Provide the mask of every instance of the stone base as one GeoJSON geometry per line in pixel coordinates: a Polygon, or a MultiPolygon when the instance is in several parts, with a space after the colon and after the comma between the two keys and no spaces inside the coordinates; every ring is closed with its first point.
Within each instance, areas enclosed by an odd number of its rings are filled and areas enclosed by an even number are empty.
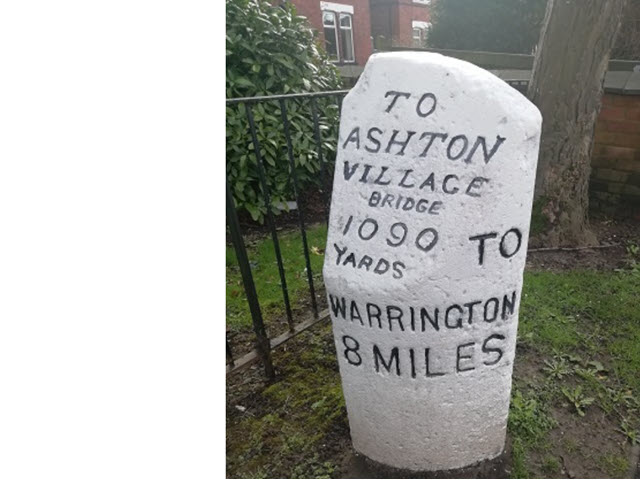
{"type": "Polygon", "coordinates": [[[376,479],[389,478],[400,478],[443,479],[482,478],[505,479],[511,477],[511,443],[507,434],[505,448],[501,454],[493,459],[484,461],[459,469],[435,471],[416,471],[397,469],[374,461],[352,450],[350,454],[343,464],[342,473],[342,478],[372,478],[376,479]]]}

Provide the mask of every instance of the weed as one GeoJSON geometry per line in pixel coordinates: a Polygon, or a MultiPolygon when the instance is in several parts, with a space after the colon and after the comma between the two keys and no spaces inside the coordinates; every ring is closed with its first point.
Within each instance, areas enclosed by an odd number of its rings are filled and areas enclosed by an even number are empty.
{"type": "Polygon", "coordinates": [[[573,405],[577,413],[581,416],[585,416],[585,408],[596,400],[592,397],[585,397],[582,391],[582,386],[576,386],[572,391],[564,386],[561,390],[564,395],[573,405]]]}
{"type": "Polygon", "coordinates": [[[554,456],[550,455],[546,455],[543,460],[542,468],[546,473],[551,475],[560,471],[560,465],[558,461],[554,456]]]}
{"type": "Polygon", "coordinates": [[[551,361],[545,360],[544,364],[548,366],[542,369],[542,370],[548,374],[550,378],[560,379],[572,373],[572,369],[571,367],[564,358],[560,357],[561,358],[555,358],[551,361]]]}
{"type": "Polygon", "coordinates": [[[511,474],[512,478],[532,478],[527,468],[526,463],[526,450],[524,446],[521,438],[514,438],[512,445],[512,470],[511,474]]]}
{"type": "Polygon", "coordinates": [[[628,419],[624,418],[622,421],[620,429],[616,430],[622,433],[631,444],[634,445],[638,444],[639,438],[640,433],[634,428],[630,424],[628,419]]]}
{"type": "Polygon", "coordinates": [[[509,430],[515,435],[522,438],[529,444],[535,444],[540,442],[548,430],[554,427],[557,423],[547,413],[542,404],[535,398],[526,398],[520,390],[514,389],[511,401],[509,419],[509,430]]]}
{"type": "Polygon", "coordinates": [[[574,439],[565,437],[562,442],[563,446],[567,453],[572,454],[573,454],[579,451],[579,446],[577,442],[574,439]]]}
{"type": "Polygon", "coordinates": [[[599,457],[597,462],[600,467],[609,475],[614,478],[621,478],[627,473],[628,469],[628,462],[626,458],[615,454],[609,453],[599,457]]]}

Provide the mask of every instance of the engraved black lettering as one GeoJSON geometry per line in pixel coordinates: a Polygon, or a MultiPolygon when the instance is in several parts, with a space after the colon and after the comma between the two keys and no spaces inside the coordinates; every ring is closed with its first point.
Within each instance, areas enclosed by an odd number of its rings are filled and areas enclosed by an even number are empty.
{"type": "Polygon", "coordinates": [[[367,255],[364,255],[358,264],[358,269],[362,268],[364,266],[368,272],[373,262],[373,259],[367,255]]]}
{"type": "Polygon", "coordinates": [[[391,150],[392,145],[398,145],[402,148],[394,155],[404,156],[404,151],[413,135],[417,132],[413,131],[407,131],[407,136],[406,140],[402,141],[400,140],[396,140],[396,136],[400,133],[398,130],[394,130],[385,150],[385,153],[390,153],[390,148],[391,150]]]}
{"type": "Polygon", "coordinates": [[[342,265],[345,266],[349,263],[351,263],[354,268],[356,267],[356,262],[355,255],[352,251],[345,259],[342,265]]]}
{"type": "Polygon", "coordinates": [[[425,132],[420,136],[419,140],[423,140],[426,136],[429,139],[423,151],[419,156],[424,157],[426,156],[433,143],[436,138],[439,138],[443,143],[449,135],[446,133],[429,132],[425,132]]]}
{"type": "Polygon", "coordinates": [[[402,207],[402,210],[407,211],[408,211],[412,210],[415,204],[415,200],[411,197],[407,197],[402,207]]]}
{"type": "Polygon", "coordinates": [[[427,378],[441,376],[445,375],[445,373],[443,372],[431,372],[430,369],[430,350],[429,348],[425,348],[425,358],[426,376],[427,378]]]}
{"type": "Polygon", "coordinates": [[[340,264],[340,260],[343,254],[347,251],[347,247],[345,247],[342,249],[336,244],[334,243],[333,245],[335,249],[338,254],[338,256],[336,260],[336,265],[338,265],[340,264]]]}
{"type": "Polygon", "coordinates": [[[401,308],[392,305],[388,305],[386,311],[387,309],[387,317],[390,331],[393,331],[392,325],[394,320],[397,320],[399,326],[401,331],[404,331],[404,327],[402,321],[403,312],[401,308]]]}
{"type": "Polygon", "coordinates": [[[489,232],[491,233],[477,235],[468,238],[472,241],[478,240],[479,242],[478,246],[479,260],[479,265],[483,265],[484,259],[485,244],[485,240],[492,238],[497,238],[497,232],[489,232]]]}
{"type": "Polygon", "coordinates": [[[486,141],[485,137],[479,136],[464,161],[467,163],[471,163],[472,158],[476,151],[479,146],[481,146],[483,152],[485,165],[486,163],[487,165],[500,146],[507,138],[496,135],[496,141],[489,151],[487,151],[486,141]]]}
{"type": "Polygon", "coordinates": [[[456,186],[451,189],[448,188],[448,182],[452,179],[459,180],[458,176],[454,174],[450,174],[445,176],[443,182],[442,189],[444,193],[450,194],[454,194],[458,192],[459,188],[456,186]]]}
{"type": "Polygon", "coordinates": [[[497,319],[499,306],[499,301],[496,297],[492,297],[485,302],[484,309],[484,321],[490,323],[497,319]],[[493,312],[491,316],[488,315],[488,309],[490,304],[494,305],[493,306],[493,312]]]}
{"type": "Polygon", "coordinates": [[[462,314],[463,310],[458,304],[453,304],[446,309],[445,318],[445,324],[448,328],[453,329],[462,328],[462,314]],[[455,309],[459,314],[453,325],[449,323],[451,311],[455,309]]]}
{"type": "Polygon", "coordinates": [[[376,318],[378,321],[378,327],[382,329],[381,314],[381,309],[375,304],[371,303],[367,303],[366,306],[368,322],[370,327],[372,327],[372,318],[376,318]],[[375,308],[376,312],[375,314],[371,313],[373,308],[375,308]]]}
{"type": "Polygon", "coordinates": [[[483,343],[482,349],[483,353],[490,353],[494,352],[498,354],[497,360],[489,361],[485,360],[483,363],[488,366],[495,365],[500,361],[503,356],[503,351],[501,348],[491,347],[487,346],[488,342],[492,340],[505,340],[505,336],[500,334],[493,334],[487,337],[483,343]]]}
{"type": "Polygon", "coordinates": [[[381,143],[379,139],[373,137],[372,132],[378,132],[378,134],[382,134],[383,132],[382,130],[376,127],[373,127],[368,130],[367,135],[367,139],[375,144],[375,148],[371,148],[365,145],[365,150],[371,153],[378,153],[381,147],[381,143]]]}
{"type": "Polygon", "coordinates": [[[409,306],[411,320],[410,322],[412,332],[413,331],[415,331],[415,311],[414,307],[409,306]]]}
{"type": "Polygon", "coordinates": [[[418,248],[426,253],[433,249],[438,241],[438,232],[433,228],[426,228],[419,233],[416,239],[415,243],[418,248]],[[426,244],[421,244],[422,238],[428,234],[432,235],[432,238],[430,242],[426,244]]]}
{"type": "Polygon", "coordinates": [[[443,204],[443,202],[441,201],[434,201],[429,209],[429,214],[438,215],[439,215],[439,211],[441,208],[443,204]]]}
{"type": "Polygon", "coordinates": [[[416,111],[419,116],[424,118],[431,114],[435,110],[437,101],[435,95],[431,93],[424,93],[418,102],[416,107],[416,111]],[[422,103],[429,98],[431,104],[429,108],[425,112],[422,108],[422,103]]]}
{"type": "Polygon", "coordinates": [[[427,320],[436,331],[439,331],[439,309],[437,308],[434,309],[433,316],[431,316],[426,308],[420,308],[421,326],[423,333],[426,329],[426,324],[425,320],[427,320]]]}
{"type": "Polygon", "coordinates": [[[472,359],[472,355],[462,355],[460,351],[464,348],[472,347],[476,344],[474,342],[462,344],[457,346],[456,363],[456,370],[458,373],[475,369],[475,367],[471,366],[466,368],[462,368],[461,364],[461,360],[472,359]]]}
{"type": "Polygon", "coordinates": [[[345,149],[348,144],[352,142],[356,143],[356,149],[360,149],[360,127],[358,126],[353,128],[349,135],[344,143],[342,148],[345,149]]]}
{"type": "Polygon", "coordinates": [[[390,183],[390,179],[385,182],[381,181],[384,175],[388,169],[388,167],[384,166],[382,166],[380,173],[376,180],[374,182],[375,184],[380,185],[389,185],[390,183]]]}
{"type": "Polygon", "coordinates": [[[522,242],[522,234],[518,228],[512,228],[505,233],[502,237],[500,244],[500,251],[501,255],[505,258],[509,258],[515,255],[519,250],[521,246],[522,242]],[[510,233],[515,234],[517,239],[517,244],[514,250],[510,253],[508,253],[505,244],[505,240],[510,233]]]}
{"type": "Polygon", "coordinates": [[[513,291],[510,300],[507,295],[503,296],[502,312],[501,316],[502,320],[506,320],[509,315],[513,315],[514,313],[516,301],[516,293],[517,292],[513,291]]]}
{"type": "Polygon", "coordinates": [[[344,352],[344,356],[348,363],[355,366],[359,366],[362,362],[362,358],[358,352],[359,348],[359,342],[354,338],[345,334],[342,338],[342,341],[345,348],[344,352]],[[351,346],[347,343],[348,339],[351,346]]]}
{"type": "Polygon", "coordinates": [[[354,164],[350,169],[349,161],[345,161],[344,164],[344,169],[343,171],[345,180],[349,181],[359,167],[359,163],[354,164]]]}
{"type": "Polygon", "coordinates": [[[407,169],[399,184],[399,186],[407,188],[411,188],[415,187],[415,183],[410,184],[406,184],[405,181],[407,178],[413,171],[412,169],[407,169]]]}
{"type": "Polygon", "coordinates": [[[389,262],[385,259],[381,258],[374,269],[374,273],[381,275],[385,273],[389,270],[390,266],[389,262]]]}
{"type": "Polygon", "coordinates": [[[391,194],[386,194],[380,206],[383,208],[387,205],[390,207],[392,207],[392,203],[395,197],[395,195],[391,194]]]}
{"type": "Polygon", "coordinates": [[[479,197],[482,195],[473,190],[479,189],[484,183],[488,183],[490,179],[483,177],[475,177],[469,184],[465,192],[468,195],[474,197],[479,197]]]}
{"type": "Polygon", "coordinates": [[[361,224],[358,230],[358,234],[361,239],[367,241],[371,239],[378,231],[378,225],[377,221],[371,218],[366,218],[361,224]],[[370,232],[366,236],[363,232],[365,228],[365,225],[369,224],[372,226],[370,232]]]}
{"type": "Polygon", "coordinates": [[[412,378],[416,378],[415,361],[415,353],[413,349],[411,348],[410,347],[409,352],[411,368],[411,376],[412,378]]]}
{"type": "Polygon", "coordinates": [[[364,164],[364,170],[359,182],[363,183],[367,183],[368,181],[368,175],[372,167],[372,166],[368,164],[364,164]]]}
{"type": "Polygon", "coordinates": [[[353,322],[354,319],[358,319],[362,326],[364,323],[358,309],[356,302],[353,300],[351,301],[350,310],[350,320],[353,322]]]}
{"type": "Polygon", "coordinates": [[[434,180],[434,173],[431,173],[425,181],[420,185],[419,189],[423,189],[425,186],[429,186],[432,193],[435,189],[434,180]]]}
{"type": "Polygon", "coordinates": [[[369,207],[373,207],[377,206],[381,198],[381,194],[377,191],[372,192],[372,193],[368,203],[369,207]]]}
{"type": "Polygon", "coordinates": [[[386,362],[379,349],[377,345],[374,344],[373,347],[374,360],[376,372],[380,373],[380,364],[390,373],[393,365],[395,364],[396,375],[400,376],[399,353],[398,347],[394,347],[391,352],[388,363],[386,362]]]}
{"type": "Polygon", "coordinates": [[[468,302],[470,303],[465,303],[464,306],[468,308],[469,315],[468,316],[468,324],[472,324],[473,318],[473,307],[476,305],[480,304],[481,302],[479,299],[478,301],[468,302]]]}
{"type": "Polygon", "coordinates": [[[344,319],[346,319],[346,306],[344,297],[336,297],[331,294],[329,294],[330,303],[332,312],[337,319],[340,315],[344,319]]]}
{"type": "Polygon", "coordinates": [[[346,235],[349,230],[353,219],[353,215],[350,215],[348,220],[343,231],[343,235],[346,235]]]}
{"type": "Polygon", "coordinates": [[[467,149],[468,145],[468,138],[464,135],[458,135],[453,137],[452,137],[447,148],[447,157],[452,160],[456,160],[463,156],[467,149]],[[458,153],[452,154],[454,147],[459,149],[458,153]],[[455,144],[460,142],[458,141],[462,141],[461,147],[455,147],[455,144]]]}
{"type": "Polygon", "coordinates": [[[394,261],[392,265],[392,268],[394,273],[392,274],[393,278],[399,279],[403,277],[403,269],[407,268],[406,267],[405,264],[399,261],[394,261]]]}
{"type": "Polygon", "coordinates": [[[390,228],[390,234],[396,242],[393,242],[386,238],[386,243],[390,246],[395,247],[399,246],[405,241],[408,231],[408,227],[403,222],[398,222],[393,224],[390,228]]]}
{"type": "Polygon", "coordinates": [[[411,94],[409,92],[389,91],[385,93],[385,98],[386,98],[391,95],[394,97],[388,106],[385,111],[387,113],[391,111],[391,110],[395,105],[399,97],[410,98],[411,94]]]}

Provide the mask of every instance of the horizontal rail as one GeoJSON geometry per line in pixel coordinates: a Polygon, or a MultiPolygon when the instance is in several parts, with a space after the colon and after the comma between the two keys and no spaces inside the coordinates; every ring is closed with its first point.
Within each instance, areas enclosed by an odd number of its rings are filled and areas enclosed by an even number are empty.
{"type": "Polygon", "coordinates": [[[292,94],[272,95],[264,96],[242,97],[226,99],[226,104],[229,105],[241,103],[255,103],[265,101],[270,101],[283,99],[312,98],[325,97],[339,95],[346,95],[350,90],[339,90],[316,92],[298,93],[292,94]]]}
{"type": "MultiPolygon", "coordinates": [[[[329,310],[327,309],[319,313],[318,318],[312,318],[296,325],[293,331],[288,331],[281,335],[270,340],[271,351],[300,333],[320,322],[329,319],[329,310]]],[[[226,369],[226,374],[235,373],[246,368],[256,361],[261,359],[257,350],[255,349],[233,362],[233,364],[227,364],[226,369]]]]}

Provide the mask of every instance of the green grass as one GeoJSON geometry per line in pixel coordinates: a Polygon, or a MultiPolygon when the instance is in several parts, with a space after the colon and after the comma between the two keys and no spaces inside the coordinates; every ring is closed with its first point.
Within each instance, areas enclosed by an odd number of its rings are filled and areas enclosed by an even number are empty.
{"type": "MultiPolygon", "coordinates": [[[[537,359],[541,365],[537,379],[514,377],[508,427],[512,445],[512,477],[527,478],[533,475],[557,476],[560,469],[557,448],[595,463],[609,476],[621,476],[627,467],[625,459],[610,452],[594,458],[587,445],[583,448],[572,440],[555,438],[553,432],[563,428],[553,416],[553,409],[562,408],[582,420],[567,401],[561,387],[581,386],[586,397],[594,397],[595,403],[584,408],[587,412],[599,408],[622,429],[622,425],[634,431],[640,428],[637,411],[640,407],[640,274],[627,271],[525,272],[519,320],[517,358],[537,359]],[[526,354],[519,349],[526,346],[526,354]]],[[[340,474],[334,471],[340,459],[329,450],[337,437],[346,438],[347,423],[330,328],[326,325],[301,336],[300,343],[275,353],[274,362],[282,372],[279,380],[256,395],[262,408],[236,419],[227,429],[228,475],[236,477],[292,476],[322,477],[340,474]]],[[[257,241],[247,248],[259,297],[266,318],[284,313],[277,267],[270,238],[257,241]]],[[[309,297],[300,234],[288,231],[280,236],[292,305],[301,305],[309,297]]],[[[233,249],[227,248],[227,323],[236,329],[248,326],[251,322],[233,249]]],[[[318,249],[311,256],[314,277],[320,285],[326,226],[309,227],[309,249],[318,249]]]]}
{"type": "Polygon", "coordinates": [[[344,449],[346,445],[347,418],[330,326],[324,323],[320,329],[303,334],[304,345],[284,352],[277,358],[283,372],[279,380],[258,394],[259,414],[249,411],[238,420],[227,423],[227,476],[238,478],[329,478],[336,467],[331,458],[335,453],[335,447],[344,449]],[[336,445],[335,436],[344,438],[344,446],[336,445]]]}
{"type": "MultiPolygon", "coordinates": [[[[271,318],[286,314],[276,257],[271,237],[270,235],[246,246],[247,252],[252,268],[252,274],[265,323],[271,318]]],[[[301,235],[299,231],[291,230],[278,235],[286,277],[287,287],[292,308],[300,305],[302,301],[309,298],[307,275],[301,235]]],[[[226,246],[226,309],[227,325],[234,329],[251,327],[251,318],[235,253],[233,246],[226,246]]],[[[311,268],[316,289],[322,284],[321,274],[324,257],[323,253],[326,241],[327,227],[323,224],[310,226],[307,230],[307,240],[310,252],[311,268]]]]}
{"type": "Polygon", "coordinates": [[[526,272],[520,311],[519,336],[526,338],[542,353],[548,354],[557,353],[563,354],[580,353],[590,355],[610,357],[614,374],[623,383],[634,390],[636,394],[640,393],[640,310],[640,277],[627,271],[611,272],[583,271],[574,271],[562,273],[542,272],[526,272]]]}

